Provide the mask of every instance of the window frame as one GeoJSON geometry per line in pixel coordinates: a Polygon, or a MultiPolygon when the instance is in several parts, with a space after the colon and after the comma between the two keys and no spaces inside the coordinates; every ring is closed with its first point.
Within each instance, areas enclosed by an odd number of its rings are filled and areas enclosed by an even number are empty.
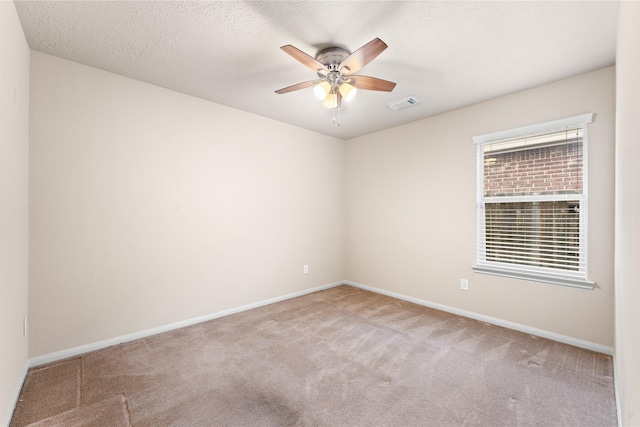
{"type": "Polygon", "coordinates": [[[588,129],[587,125],[593,122],[594,113],[588,113],[580,115],[533,125],[486,134],[473,137],[473,141],[476,146],[477,173],[476,178],[477,193],[476,202],[476,263],[472,267],[474,272],[580,288],[593,290],[596,284],[588,279],[588,129]],[[523,202],[552,201],[554,200],[579,200],[580,205],[579,228],[580,244],[584,265],[578,272],[553,268],[532,267],[522,264],[486,261],[486,252],[485,204],[500,202],[523,202]],[[582,180],[582,194],[556,195],[494,196],[484,197],[484,146],[501,141],[529,137],[575,127],[583,128],[582,147],[583,151],[582,180]]]}

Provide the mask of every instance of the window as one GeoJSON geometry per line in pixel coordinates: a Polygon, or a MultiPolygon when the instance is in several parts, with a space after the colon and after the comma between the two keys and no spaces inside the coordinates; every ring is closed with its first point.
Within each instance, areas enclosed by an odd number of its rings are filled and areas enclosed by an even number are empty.
{"type": "Polygon", "coordinates": [[[595,286],[587,278],[587,126],[592,120],[592,113],[537,125],[474,137],[477,148],[477,260],[473,271],[591,289],[595,286]]]}

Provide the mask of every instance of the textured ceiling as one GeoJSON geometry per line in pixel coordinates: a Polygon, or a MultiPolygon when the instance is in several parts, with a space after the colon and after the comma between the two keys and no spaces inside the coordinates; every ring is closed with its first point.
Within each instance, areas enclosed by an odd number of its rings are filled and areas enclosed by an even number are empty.
{"type": "Polygon", "coordinates": [[[257,1],[174,2],[168,1],[16,1],[16,7],[28,42],[32,49],[343,139],[359,136],[614,64],[618,2],[613,1],[530,2],[362,1],[257,1]],[[274,90],[314,78],[315,74],[279,49],[282,45],[291,44],[314,57],[320,49],[334,45],[353,51],[378,36],[390,47],[358,73],[398,82],[392,93],[360,91],[354,100],[341,108],[341,127],[332,124],[331,110],[324,108],[308,89],[277,96],[274,90]],[[391,111],[386,103],[408,96],[415,96],[422,103],[407,110],[391,111]]]}

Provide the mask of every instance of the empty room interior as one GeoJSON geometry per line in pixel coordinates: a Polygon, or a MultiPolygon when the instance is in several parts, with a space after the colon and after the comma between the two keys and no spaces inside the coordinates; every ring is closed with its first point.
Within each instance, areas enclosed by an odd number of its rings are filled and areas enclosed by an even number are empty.
{"type": "Polygon", "coordinates": [[[0,424],[17,425],[640,425],[640,166],[640,2],[350,2],[4,1],[0,3],[0,343],[0,424]],[[547,154],[552,162],[535,163],[547,154]]]}

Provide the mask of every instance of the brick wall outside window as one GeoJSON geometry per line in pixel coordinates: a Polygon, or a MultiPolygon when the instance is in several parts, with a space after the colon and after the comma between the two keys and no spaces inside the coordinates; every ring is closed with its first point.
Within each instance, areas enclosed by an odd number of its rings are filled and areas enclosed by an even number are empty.
{"type": "Polygon", "coordinates": [[[582,190],[582,141],[572,143],[499,153],[486,152],[484,157],[485,167],[484,165],[484,197],[529,195],[540,194],[580,194],[582,190]]]}

